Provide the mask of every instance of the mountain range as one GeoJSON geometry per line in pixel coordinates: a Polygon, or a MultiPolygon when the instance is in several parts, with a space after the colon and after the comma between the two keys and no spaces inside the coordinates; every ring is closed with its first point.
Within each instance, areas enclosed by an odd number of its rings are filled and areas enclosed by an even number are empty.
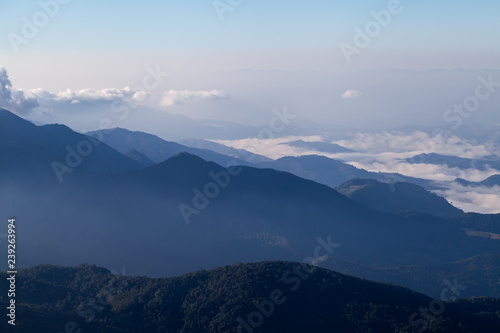
{"type": "MultiPolygon", "coordinates": [[[[90,136],[77,133],[62,125],[36,126],[6,111],[0,111],[0,124],[2,131],[2,152],[0,179],[0,209],[19,220],[18,231],[23,244],[19,251],[21,268],[41,264],[74,265],[91,263],[106,267],[126,267],[130,273],[154,276],[170,276],[242,262],[277,260],[317,262],[321,265],[329,265],[330,259],[383,271],[384,281],[401,281],[403,285],[415,285],[413,280],[394,275],[390,270],[400,266],[416,265],[423,266],[435,265],[443,267],[450,263],[484,255],[500,255],[499,240],[494,237],[500,224],[498,215],[466,214],[451,218],[433,215],[433,209],[440,207],[454,214],[459,213],[436,196],[416,187],[397,185],[403,195],[414,195],[415,203],[422,202],[425,209],[417,210],[415,205],[407,207],[411,211],[392,213],[401,209],[374,209],[349,198],[329,186],[286,172],[273,169],[265,162],[258,167],[242,165],[227,167],[178,150],[187,148],[145,135],[144,146],[130,147],[142,134],[122,132],[113,146],[123,143],[124,155],[109,145],[90,136]],[[162,154],[175,154],[164,161],[156,163],[152,156],[161,159],[162,154]],[[148,144],[153,139],[158,141],[158,147],[148,144]]],[[[487,269],[497,261],[477,261],[479,269],[487,269]]],[[[495,296],[495,289],[484,287],[481,296],[495,296]]],[[[315,157],[304,156],[294,159],[309,161],[313,169],[315,157]]],[[[396,205],[396,196],[385,196],[386,203],[396,205]]],[[[327,166],[342,162],[322,158],[327,166]]],[[[388,185],[377,183],[384,188],[375,197],[382,196],[388,185]]],[[[437,281],[427,280],[434,289],[439,288],[437,281]]],[[[211,158],[221,158],[225,155],[213,152],[211,158]]]]}
{"type": "Polygon", "coordinates": [[[141,132],[135,132],[119,128],[85,133],[101,140],[118,151],[125,154],[134,150],[139,152],[156,163],[160,163],[181,152],[187,152],[223,166],[232,165],[238,165],[251,166],[257,168],[268,168],[292,173],[300,177],[318,182],[334,188],[353,178],[370,178],[385,182],[398,181],[404,181],[414,183],[429,189],[435,187],[431,181],[392,173],[384,173],[370,172],[355,167],[340,161],[319,155],[307,155],[295,157],[285,157],[275,160],[269,159],[242,149],[238,150],[209,141],[196,139],[188,140],[182,140],[187,145],[182,145],[178,143],[166,141],[156,136],[141,132]]]}

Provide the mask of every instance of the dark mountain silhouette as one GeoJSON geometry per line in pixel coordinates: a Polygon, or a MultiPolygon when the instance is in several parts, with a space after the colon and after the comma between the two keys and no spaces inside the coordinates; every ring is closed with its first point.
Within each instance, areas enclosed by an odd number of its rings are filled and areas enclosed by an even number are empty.
{"type": "Polygon", "coordinates": [[[443,217],[454,217],[463,214],[464,212],[450,204],[447,200],[417,185],[403,182],[387,183],[382,183],[372,179],[357,178],[348,181],[337,188],[338,191],[355,201],[368,207],[391,213],[395,213],[401,211],[408,211],[428,214],[443,217]]]}
{"type": "Polygon", "coordinates": [[[456,167],[462,169],[467,169],[472,168],[485,171],[489,168],[500,170],[500,161],[497,156],[496,159],[487,160],[462,158],[459,157],[442,155],[434,153],[428,154],[420,154],[406,160],[410,163],[417,164],[422,163],[440,165],[445,165],[451,168],[456,167]]]}
{"type": "Polygon", "coordinates": [[[53,163],[58,163],[58,168],[68,168],[79,171],[96,173],[111,172],[125,172],[143,167],[135,161],[121,154],[103,143],[81,134],[75,132],[63,125],[51,125],[37,126],[23,119],[4,109],[0,109],[0,146],[3,165],[7,168],[21,168],[20,172],[27,172],[33,168],[38,173],[48,176],[51,172],[55,180],[57,175],[53,170],[53,163]]]}
{"type": "Polygon", "coordinates": [[[343,147],[337,144],[335,144],[324,142],[317,141],[313,142],[308,142],[300,140],[290,142],[282,143],[280,145],[286,145],[298,148],[302,148],[315,151],[329,153],[345,153],[354,152],[353,150],[343,147]]]}
{"type": "MultiPolygon", "coordinates": [[[[50,332],[64,331],[70,323],[74,333],[78,330],[97,332],[341,332],[470,332],[498,332],[500,325],[498,314],[500,300],[492,298],[461,299],[454,302],[441,302],[403,288],[359,279],[327,270],[290,262],[263,262],[252,264],[241,264],[188,274],[180,277],[155,279],[144,277],[129,277],[113,275],[105,269],[84,265],[72,268],[43,265],[20,271],[18,281],[18,298],[23,300],[17,311],[22,314],[17,320],[16,331],[23,332],[45,331],[50,332]]],[[[7,285],[1,284],[0,304],[6,306],[7,285]]],[[[5,330],[7,323],[3,320],[0,325],[5,330]]],[[[0,274],[4,281],[7,275],[0,274]]]]}
{"type": "Polygon", "coordinates": [[[482,186],[489,187],[500,186],[500,174],[496,175],[491,176],[484,180],[480,182],[473,182],[458,178],[454,181],[464,186],[470,186],[475,187],[482,186]]]}

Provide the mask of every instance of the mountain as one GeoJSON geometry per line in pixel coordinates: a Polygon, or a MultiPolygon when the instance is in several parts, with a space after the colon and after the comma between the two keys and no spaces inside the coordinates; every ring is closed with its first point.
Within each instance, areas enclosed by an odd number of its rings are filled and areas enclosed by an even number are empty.
{"type": "Polygon", "coordinates": [[[327,157],[318,155],[304,155],[306,156],[292,157],[284,157],[268,163],[262,163],[258,166],[266,168],[271,168],[292,173],[300,177],[308,179],[333,187],[337,186],[349,179],[360,177],[369,177],[371,174],[367,171],[327,157]]]}
{"type": "Polygon", "coordinates": [[[491,168],[498,170],[500,170],[500,160],[496,157],[492,156],[492,160],[487,160],[471,159],[463,158],[452,156],[447,156],[434,153],[428,154],[420,154],[406,160],[408,162],[414,164],[422,164],[420,163],[439,165],[445,165],[450,168],[454,168],[467,169],[472,168],[480,170],[487,170],[491,168]]]}
{"type": "MultiPolygon", "coordinates": [[[[298,263],[274,261],[221,267],[208,271],[200,271],[179,277],[158,279],[114,275],[102,268],[86,265],[70,268],[43,265],[20,271],[17,283],[17,298],[24,300],[17,306],[19,315],[16,321],[16,331],[23,332],[45,331],[58,332],[71,327],[71,331],[114,332],[330,332],[443,332],[497,332],[500,328],[499,308],[500,300],[492,298],[461,299],[454,302],[442,302],[400,287],[371,282],[323,269],[298,263]]],[[[7,285],[1,284],[0,305],[7,306],[7,285]]],[[[2,319],[0,326],[4,329],[9,325],[2,319]]],[[[3,272],[0,277],[5,280],[7,276],[3,272]]]]}
{"type": "Polygon", "coordinates": [[[23,119],[4,109],[0,109],[0,153],[3,158],[0,164],[3,170],[11,169],[19,175],[24,174],[30,178],[29,171],[34,171],[41,177],[46,178],[50,177],[63,179],[65,174],[71,174],[74,170],[81,172],[101,173],[106,172],[123,172],[138,169],[142,167],[139,163],[121,154],[102,142],[75,132],[63,125],[51,125],[37,126],[23,119]]]}
{"type": "Polygon", "coordinates": [[[243,149],[237,149],[230,147],[214,142],[206,140],[198,139],[186,139],[179,142],[190,147],[202,149],[206,149],[241,160],[245,161],[249,163],[256,163],[269,162],[273,160],[261,155],[255,154],[243,149]]]}
{"type": "Polygon", "coordinates": [[[464,186],[470,186],[475,187],[482,186],[489,187],[500,186],[500,174],[499,174],[488,177],[487,179],[486,179],[480,182],[473,182],[458,178],[454,181],[464,186]]]}
{"type": "Polygon", "coordinates": [[[361,206],[329,187],[284,172],[246,167],[225,168],[183,152],[162,163],[126,173],[96,175],[86,174],[69,178],[62,185],[56,182],[35,192],[30,185],[20,186],[16,183],[0,193],[0,209],[23,221],[17,228],[24,238],[22,250],[23,266],[44,263],[74,265],[86,260],[106,267],[125,266],[133,273],[157,276],[188,273],[202,266],[209,268],[243,261],[248,262],[275,259],[297,261],[309,256],[318,245],[318,240],[342,244],[334,253],[340,259],[376,267],[388,267],[410,264],[441,264],[487,253],[500,254],[500,249],[495,240],[469,236],[458,223],[426,215],[391,215],[361,206]]]}
{"type": "Polygon", "coordinates": [[[290,142],[282,143],[279,145],[285,145],[298,148],[302,148],[308,150],[327,153],[349,153],[354,151],[346,148],[339,145],[325,142],[316,141],[312,142],[308,142],[301,140],[297,140],[290,142]]]}
{"type": "Polygon", "coordinates": [[[190,153],[198,156],[208,161],[212,161],[224,166],[238,164],[249,164],[242,160],[206,149],[201,149],[185,146],[175,142],[166,141],[154,135],[141,132],[134,132],[120,128],[115,128],[107,130],[88,132],[87,135],[98,138],[118,151],[124,153],[135,150],[139,152],[155,163],[160,163],[168,159],[177,154],[184,152],[190,153]]]}
{"type": "Polygon", "coordinates": [[[166,141],[156,136],[141,132],[134,132],[119,128],[107,130],[88,132],[87,135],[98,138],[121,153],[125,154],[132,150],[136,150],[155,163],[160,163],[177,154],[185,152],[198,156],[208,161],[214,162],[222,166],[237,165],[250,166],[260,168],[269,168],[292,173],[300,177],[312,180],[329,186],[335,187],[352,178],[371,178],[383,181],[406,181],[415,183],[428,188],[433,188],[432,182],[421,179],[388,173],[376,173],[357,168],[342,162],[322,156],[316,155],[293,157],[284,157],[277,160],[273,160],[244,150],[238,150],[208,141],[194,139],[182,141],[187,144],[205,148],[190,147],[174,142],[166,141]]]}
{"type": "MultiPolygon", "coordinates": [[[[452,219],[457,223],[461,225],[461,227],[470,230],[474,230],[492,234],[500,234],[500,214],[487,214],[471,213],[467,213],[460,216],[452,219]]],[[[494,236],[490,238],[495,238],[494,236]]]]}
{"type": "Polygon", "coordinates": [[[402,211],[408,211],[433,215],[445,218],[459,216],[465,212],[453,206],[445,199],[417,185],[403,182],[387,183],[382,183],[372,179],[368,179],[357,178],[348,181],[339,186],[336,190],[362,205],[386,212],[395,213],[402,211]]]}
{"type": "Polygon", "coordinates": [[[404,181],[418,184],[427,188],[433,188],[432,182],[427,180],[404,176],[399,174],[370,172],[350,165],[340,161],[319,155],[305,155],[296,157],[284,157],[271,162],[261,163],[256,167],[269,168],[292,173],[300,177],[324,184],[334,188],[351,179],[356,178],[370,178],[385,182],[404,181]]]}
{"type": "MultiPolygon", "coordinates": [[[[226,168],[187,153],[180,153],[158,164],[129,171],[94,172],[83,168],[69,174],[61,184],[51,169],[52,154],[59,152],[54,147],[67,145],[57,131],[49,132],[56,143],[46,148],[37,145],[44,137],[26,138],[26,133],[39,131],[33,124],[34,129],[11,131],[3,144],[8,155],[2,155],[0,173],[0,210],[18,219],[17,231],[24,246],[19,248],[20,268],[43,263],[69,265],[90,262],[106,267],[126,267],[130,273],[154,276],[177,275],[203,268],[209,268],[242,262],[273,260],[301,261],[312,256],[335,253],[336,258],[361,265],[385,268],[404,265],[439,265],[483,254],[500,254],[499,240],[491,236],[494,232],[481,228],[495,223],[493,218],[481,215],[463,223],[455,219],[445,219],[424,214],[388,214],[360,205],[329,187],[288,173],[271,169],[247,167],[226,168]],[[47,170],[49,177],[42,182],[41,170],[47,170]]],[[[3,118],[2,126],[7,130],[26,123],[17,117],[3,118]]],[[[63,127],[67,137],[92,140],[63,127]]],[[[110,153],[131,161],[102,143],[97,147],[107,147],[110,153]]],[[[92,152],[85,157],[102,163],[92,152]]],[[[0,246],[7,252],[5,241],[0,246]]]]}
{"type": "Polygon", "coordinates": [[[151,166],[155,164],[153,161],[138,151],[134,149],[124,153],[124,155],[134,160],[143,166],[151,166]]]}

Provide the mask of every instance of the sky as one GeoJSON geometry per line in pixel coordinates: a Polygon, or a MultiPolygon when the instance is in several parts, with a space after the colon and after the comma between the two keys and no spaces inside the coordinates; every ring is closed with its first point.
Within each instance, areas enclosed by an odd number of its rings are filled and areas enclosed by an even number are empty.
{"type": "MultiPolygon", "coordinates": [[[[0,36],[0,64],[5,68],[12,87],[38,99],[42,107],[34,111],[38,113],[57,108],[54,101],[47,101],[47,92],[55,96],[82,95],[93,91],[93,102],[97,103],[103,89],[122,90],[141,86],[150,68],[170,74],[140,102],[147,106],[198,119],[215,119],[254,125],[265,124],[272,109],[286,105],[304,118],[321,123],[368,127],[393,127],[411,123],[428,125],[441,122],[446,109],[473,93],[479,76],[493,75],[500,79],[500,44],[498,40],[500,29],[500,2],[492,0],[396,1],[326,1],[200,0],[164,1],[88,1],[61,0],[18,1],[0,1],[2,29],[0,36]]],[[[477,116],[465,119],[471,123],[500,124],[498,113],[498,94],[483,102],[477,116]]],[[[73,105],[74,118],[84,114],[87,109],[73,105]]]]}

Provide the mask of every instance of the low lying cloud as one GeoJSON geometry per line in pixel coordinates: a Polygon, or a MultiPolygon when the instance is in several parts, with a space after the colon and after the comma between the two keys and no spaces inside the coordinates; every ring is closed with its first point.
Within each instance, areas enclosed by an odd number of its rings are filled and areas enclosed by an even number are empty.
{"type": "Polygon", "coordinates": [[[360,131],[352,134],[347,139],[337,140],[333,142],[350,149],[358,151],[363,151],[371,153],[382,153],[386,152],[397,153],[411,153],[406,154],[407,158],[422,153],[434,153],[465,158],[476,159],[498,153],[498,147],[493,143],[472,143],[455,135],[451,135],[447,137],[440,135],[432,136],[424,131],[414,131],[410,133],[405,133],[397,131],[365,132],[360,131]]]}
{"type": "Polygon", "coordinates": [[[350,99],[358,97],[362,95],[362,92],[357,90],[348,90],[343,93],[342,98],[350,99]]]}
{"type": "Polygon", "coordinates": [[[282,145],[280,144],[298,140],[311,141],[321,141],[321,136],[289,136],[280,138],[268,139],[251,138],[236,140],[212,140],[215,142],[238,149],[244,149],[251,152],[265,156],[272,159],[276,159],[287,156],[295,156],[317,154],[321,154],[315,151],[286,145],[282,145]]]}
{"type": "Polygon", "coordinates": [[[448,189],[439,191],[433,191],[437,194],[446,197],[450,203],[466,212],[474,212],[486,214],[500,214],[500,187],[496,186],[491,188],[485,187],[467,187],[454,183],[450,184],[448,189]]]}
{"type": "Polygon", "coordinates": [[[28,95],[22,90],[13,88],[6,69],[0,64],[0,107],[2,107],[19,114],[24,115],[28,113],[38,106],[37,98],[28,95]]]}
{"type": "Polygon", "coordinates": [[[205,91],[197,91],[183,90],[179,91],[171,90],[163,93],[163,97],[161,103],[162,106],[171,106],[181,104],[187,101],[196,100],[209,100],[222,99],[227,98],[224,92],[219,90],[205,91]]]}
{"type": "Polygon", "coordinates": [[[451,168],[445,165],[438,165],[422,163],[418,164],[412,164],[400,159],[395,159],[391,157],[391,154],[381,154],[354,161],[346,161],[350,164],[359,168],[374,172],[378,172],[399,173],[403,175],[432,180],[437,181],[454,181],[457,177],[471,181],[481,181],[493,175],[498,174],[498,170],[492,169],[480,170],[472,168],[462,169],[455,167],[451,168]]]}

